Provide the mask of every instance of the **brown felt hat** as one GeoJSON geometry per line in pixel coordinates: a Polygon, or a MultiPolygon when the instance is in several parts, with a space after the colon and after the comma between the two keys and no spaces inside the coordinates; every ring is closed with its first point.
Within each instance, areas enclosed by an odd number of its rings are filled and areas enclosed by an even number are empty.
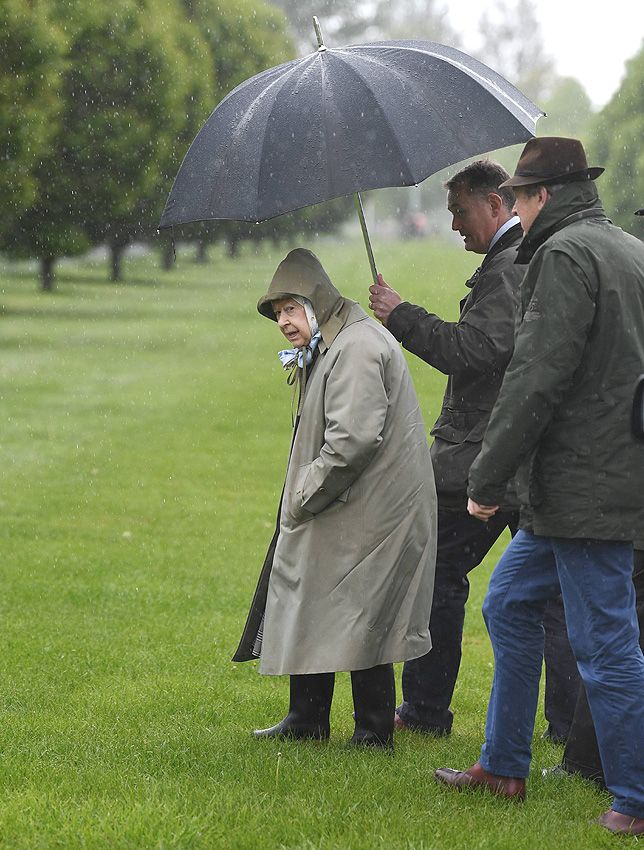
{"type": "Polygon", "coordinates": [[[528,141],[518,161],[513,177],[500,184],[500,188],[575,181],[594,180],[605,171],[603,167],[588,167],[586,156],[582,143],[576,139],[557,137],[539,137],[528,141]]]}

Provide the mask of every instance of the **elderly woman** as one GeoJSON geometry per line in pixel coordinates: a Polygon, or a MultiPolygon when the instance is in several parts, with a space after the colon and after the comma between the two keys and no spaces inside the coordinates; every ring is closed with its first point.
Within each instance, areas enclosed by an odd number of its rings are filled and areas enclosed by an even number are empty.
{"type": "Polygon", "coordinates": [[[260,658],[260,673],[271,675],[290,674],[290,704],[287,716],[274,727],[255,731],[255,736],[327,739],[335,671],[351,671],[355,726],[351,743],[392,748],[395,699],[393,663],[421,656],[430,649],[429,621],[435,560],[435,489],[423,421],[405,360],[395,339],[356,304],[341,296],[312,252],[296,248],[280,263],[266,295],[257,303],[260,314],[275,321],[292,348],[278,353],[297,395],[297,414],[276,532],[267,555],[235,661],[260,658]]]}

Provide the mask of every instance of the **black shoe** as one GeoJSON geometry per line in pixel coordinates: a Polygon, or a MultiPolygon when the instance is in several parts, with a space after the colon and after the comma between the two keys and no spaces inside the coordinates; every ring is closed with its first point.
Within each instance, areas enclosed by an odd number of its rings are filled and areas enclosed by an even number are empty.
{"type": "Polygon", "coordinates": [[[547,741],[555,745],[565,745],[567,741],[568,735],[567,733],[556,732],[552,725],[549,725],[547,729],[541,735],[542,740],[547,741]]]}
{"type": "Polygon", "coordinates": [[[567,770],[562,764],[558,764],[548,768],[542,768],[541,773],[542,777],[546,779],[557,779],[563,777],[569,777],[573,774],[567,770]]]}
{"type": "Polygon", "coordinates": [[[434,726],[424,726],[411,723],[403,719],[396,709],[394,717],[394,729],[398,731],[406,730],[413,732],[418,732],[427,735],[437,737],[448,737],[451,733],[451,728],[447,728],[434,726]]]}
{"type": "Polygon", "coordinates": [[[421,722],[409,717],[406,708],[406,703],[404,702],[395,709],[394,724],[395,730],[406,730],[435,737],[446,737],[450,735],[452,730],[453,712],[449,709],[444,712],[446,723],[442,724],[426,723],[421,722]]]}
{"type": "Polygon", "coordinates": [[[317,740],[325,740],[329,738],[330,733],[330,729],[319,724],[312,724],[294,723],[288,716],[279,723],[271,727],[264,729],[254,730],[253,734],[257,739],[268,738],[289,739],[304,740],[308,739],[317,740]]]}
{"type": "Polygon", "coordinates": [[[393,739],[393,734],[387,735],[383,737],[370,730],[356,730],[348,743],[348,747],[369,747],[382,749],[392,753],[394,748],[393,739]]]}
{"type": "Polygon", "coordinates": [[[542,769],[541,773],[543,778],[548,779],[568,778],[576,776],[593,783],[600,789],[604,791],[608,790],[604,782],[603,774],[595,772],[585,772],[581,770],[572,769],[564,763],[561,763],[552,767],[542,769]]]}

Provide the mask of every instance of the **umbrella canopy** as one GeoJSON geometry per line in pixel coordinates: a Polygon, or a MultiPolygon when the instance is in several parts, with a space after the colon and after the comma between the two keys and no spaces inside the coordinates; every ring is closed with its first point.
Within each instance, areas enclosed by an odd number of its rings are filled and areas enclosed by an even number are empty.
{"type": "Polygon", "coordinates": [[[195,138],[179,170],[161,219],[160,227],[220,218],[258,222],[313,204],[370,189],[417,184],[440,169],[474,155],[531,139],[542,111],[500,75],[463,52],[437,43],[421,41],[385,41],[332,49],[321,46],[315,53],[260,73],[238,86],[219,104],[195,138]]]}

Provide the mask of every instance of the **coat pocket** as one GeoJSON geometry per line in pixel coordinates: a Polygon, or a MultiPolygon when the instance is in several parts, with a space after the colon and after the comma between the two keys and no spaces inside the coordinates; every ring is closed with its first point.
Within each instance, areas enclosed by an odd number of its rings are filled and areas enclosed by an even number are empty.
{"type": "Polygon", "coordinates": [[[290,481],[287,477],[287,484],[284,494],[282,514],[284,518],[289,526],[299,525],[312,519],[314,515],[303,507],[302,502],[302,494],[305,482],[309,472],[312,462],[309,462],[298,467],[290,481]]]}

